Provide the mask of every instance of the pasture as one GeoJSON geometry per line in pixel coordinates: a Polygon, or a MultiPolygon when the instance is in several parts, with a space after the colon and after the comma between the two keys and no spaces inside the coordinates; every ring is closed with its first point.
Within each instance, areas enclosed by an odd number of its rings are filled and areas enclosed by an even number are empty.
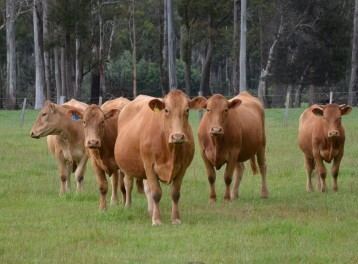
{"type": "MultiPolygon", "coordinates": [[[[222,170],[218,173],[216,182],[218,198],[216,205],[210,205],[208,201],[209,187],[202,160],[196,147],[195,157],[184,178],[180,202],[182,225],[174,226],[170,224],[170,201],[168,186],[162,185],[163,196],[160,204],[163,226],[153,228],[147,214],[145,196],[138,194],[134,187],[132,208],[124,209],[121,205],[109,208],[104,214],[98,211],[98,190],[90,163],[85,178],[84,193],[75,194],[75,182],[73,176],[71,193],[59,198],[59,182],[55,160],[48,154],[45,139],[36,140],[29,138],[29,130],[37,115],[37,111],[27,111],[23,128],[19,128],[19,111],[0,111],[0,263],[285,263],[358,263],[358,157],[358,126],[357,109],[342,119],[346,129],[346,148],[338,180],[339,188],[338,194],[332,192],[332,177],[328,175],[328,193],[306,193],[305,186],[306,178],[303,165],[303,156],[297,146],[297,121],[302,109],[290,109],[287,127],[283,127],[283,109],[268,109],[266,113],[267,150],[269,199],[260,199],[260,176],[253,176],[248,165],[242,181],[239,200],[228,203],[223,202],[224,183],[222,170]]],[[[196,138],[198,115],[195,111],[190,116],[196,138]]]]}

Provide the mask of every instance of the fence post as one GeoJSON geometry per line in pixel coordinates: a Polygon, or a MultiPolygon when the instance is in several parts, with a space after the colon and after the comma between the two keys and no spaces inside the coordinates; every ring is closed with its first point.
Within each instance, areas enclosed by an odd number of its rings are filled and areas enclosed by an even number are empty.
{"type": "Polygon", "coordinates": [[[102,99],[103,101],[102,96],[99,96],[99,100],[98,105],[101,106],[102,104],[102,99]]]}
{"type": "MultiPolygon", "coordinates": [[[[203,109],[199,109],[198,113],[199,121],[202,119],[203,115],[203,109]]],[[[202,91],[199,91],[198,94],[198,96],[202,96],[203,92],[202,94],[202,91]]]]}
{"type": "Polygon", "coordinates": [[[20,116],[20,127],[23,127],[24,123],[24,118],[26,106],[27,100],[27,98],[24,98],[22,106],[22,110],[20,116]]]}
{"type": "Polygon", "coordinates": [[[288,113],[290,102],[290,95],[291,91],[289,90],[288,89],[286,96],[285,108],[284,117],[284,126],[286,127],[288,124],[288,113]]]}
{"type": "Polygon", "coordinates": [[[329,105],[330,104],[332,104],[333,100],[333,91],[330,91],[329,105]]]}
{"type": "Polygon", "coordinates": [[[60,96],[60,103],[59,101],[60,104],[64,104],[65,100],[65,96],[60,96]]]}

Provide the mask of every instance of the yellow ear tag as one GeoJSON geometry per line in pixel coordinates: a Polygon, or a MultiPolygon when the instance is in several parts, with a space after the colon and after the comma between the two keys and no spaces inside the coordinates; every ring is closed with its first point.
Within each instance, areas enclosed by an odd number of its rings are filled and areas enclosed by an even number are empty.
{"type": "Polygon", "coordinates": [[[154,112],[160,112],[160,109],[157,107],[155,107],[154,110],[154,112]]]}

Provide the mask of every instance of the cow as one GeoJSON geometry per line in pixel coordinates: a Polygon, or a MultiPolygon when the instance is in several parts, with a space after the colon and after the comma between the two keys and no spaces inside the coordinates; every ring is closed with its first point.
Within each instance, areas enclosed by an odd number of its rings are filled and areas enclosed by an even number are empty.
{"type": "Polygon", "coordinates": [[[302,113],[299,120],[298,143],[304,155],[304,159],[307,176],[306,189],[309,192],[313,191],[313,188],[311,179],[312,173],[315,168],[318,174],[317,186],[319,191],[324,192],[326,191],[326,169],[324,165],[324,161],[329,163],[333,161],[332,169],[333,183],[333,192],[338,190],[337,180],[341,161],[344,153],[345,131],[341,121],[341,117],[350,113],[352,109],[349,105],[342,105],[334,104],[320,105],[314,104],[302,113]]]}
{"type": "Polygon", "coordinates": [[[60,196],[69,190],[70,176],[71,172],[74,172],[77,183],[77,193],[82,190],[84,175],[88,158],[84,145],[84,133],[82,123],[73,119],[74,114],[76,111],[70,102],[63,106],[55,104],[49,101],[46,101],[37,118],[32,127],[30,134],[32,138],[39,138],[51,135],[54,135],[47,138],[47,141],[49,149],[56,159],[58,164],[59,174],[61,183],[60,188],[60,196]]]}
{"type": "Polygon", "coordinates": [[[180,224],[181,222],[178,205],[182,181],[186,170],[192,161],[194,154],[194,141],[192,131],[188,119],[190,109],[200,107],[201,102],[205,100],[202,96],[190,100],[185,93],[179,90],[172,90],[162,99],[145,96],[141,96],[126,105],[120,113],[118,119],[118,134],[115,146],[115,159],[119,167],[127,176],[142,179],[146,179],[145,190],[148,202],[148,211],[152,220],[152,225],[161,225],[161,220],[159,206],[162,194],[160,181],[171,185],[172,210],[171,215],[172,224],[180,224]]]}
{"type": "Polygon", "coordinates": [[[244,170],[244,166],[243,162],[250,160],[252,169],[254,174],[257,172],[256,157],[261,175],[261,198],[268,198],[268,190],[266,180],[266,166],[265,149],[266,143],[263,106],[259,100],[246,92],[242,93],[228,101],[223,95],[217,94],[211,96],[203,106],[206,110],[199,125],[198,134],[199,143],[201,151],[201,155],[204,162],[210,186],[210,194],[209,199],[211,203],[216,203],[216,193],[215,189],[216,171],[226,164],[224,176],[226,187],[224,199],[226,201],[237,199],[239,195],[239,186],[244,170]],[[234,173],[234,183],[231,192],[229,191],[234,173]]]}
{"type": "Polygon", "coordinates": [[[84,112],[80,114],[84,126],[85,138],[85,146],[88,151],[95,172],[100,194],[100,199],[99,206],[100,210],[104,210],[107,208],[106,201],[106,196],[108,189],[106,174],[112,177],[112,189],[111,204],[118,204],[118,196],[117,194],[118,184],[120,185],[123,196],[123,200],[128,207],[128,198],[126,201],[126,193],[123,181],[124,175],[119,170],[114,158],[114,147],[117,136],[117,120],[118,114],[121,110],[129,101],[129,100],[123,97],[108,101],[100,107],[94,104],[89,106],[84,112]]]}

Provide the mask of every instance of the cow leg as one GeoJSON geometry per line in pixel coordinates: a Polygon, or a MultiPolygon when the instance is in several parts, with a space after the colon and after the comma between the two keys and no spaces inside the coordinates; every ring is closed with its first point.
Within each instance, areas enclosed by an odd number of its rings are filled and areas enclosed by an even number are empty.
{"type": "Polygon", "coordinates": [[[226,167],[224,175],[224,179],[226,187],[224,196],[224,200],[226,201],[230,201],[230,188],[232,180],[232,176],[234,172],[236,163],[235,160],[230,160],[229,162],[228,160],[226,167]]]}
{"type": "Polygon", "coordinates": [[[245,168],[244,163],[240,162],[235,165],[235,167],[233,181],[233,186],[231,192],[231,200],[233,200],[238,199],[239,195],[239,188],[244,171],[245,168]]]}
{"type": "Polygon", "coordinates": [[[144,192],[146,196],[147,200],[148,208],[148,213],[150,217],[152,217],[153,211],[153,204],[154,202],[151,195],[148,182],[146,181],[148,180],[143,180],[144,192]]]}
{"type": "Polygon", "coordinates": [[[172,211],[171,216],[172,224],[181,224],[180,216],[179,211],[178,203],[180,198],[180,193],[182,181],[184,174],[180,175],[178,175],[174,180],[172,186],[171,194],[172,200],[172,211]]]}
{"type": "Polygon", "coordinates": [[[100,210],[104,210],[107,208],[106,197],[108,190],[108,184],[105,173],[103,170],[96,166],[94,166],[95,173],[96,175],[96,179],[98,186],[100,194],[99,204],[99,208],[100,210]]]}
{"type": "Polygon", "coordinates": [[[67,165],[66,161],[64,159],[63,154],[62,156],[61,154],[57,156],[59,173],[60,179],[60,196],[64,194],[69,191],[69,184],[68,184],[70,176],[70,169],[67,165]]]}
{"type": "Polygon", "coordinates": [[[337,181],[339,170],[340,165],[343,155],[340,155],[336,157],[335,156],[332,167],[333,184],[333,191],[336,192],[338,191],[338,186],[337,181]]]}
{"type": "Polygon", "coordinates": [[[120,177],[118,171],[116,170],[112,173],[111,178],[112,192],[111,196],[111,200],[110,204],[113,205],[118,205],[118,193],[119,177],[120,177]]]}
{"type": "Polygon", "coordinates": [[[144,165],[148,184],[149,186],[150,193],[153,200],[152,224],[153,226],[160,225],[161,225],[161,219],[159,205],[162,195],[162,191],[159,182],[158,178],[156,174],[153,169],[152,163],[148,163],[144,165]]]}
{"type": "Polygon", "coordinates": [[[304,158],[306,171],[307,175],[307,179],[306,188],[307,192],[311,192],[313,191],[312,180],[312,173],[314,169],[315,164],[314,163],[314,159],[308,158],[306,155],[304,158]]]}
{"type": "Polygon", "coordinates": [[[117,172],[118,176],[118,180],[117,189],[119,185],[119,187],[122,195],[122,202],[124,206],[126,202],[126,192],[125,183],[124,178],[125,180],[125,175],[122,171],[118,170],[117,172]]]}
{"type": "Polygon", "coordinates": [[[269,192],[267,186],[266,178],[267,170],[266,160],[265,151],[265,147],[263,147],[258,151],[257,156],[257,160],[261,176],[261,198],[268,198],[269,192]]]}
{"type": "Polygon", "coordinates": [[[205,166],[210,186],[210,192],[209,199],[210,203],[215,203],[216,201],[216,194],[215,187],[216,173],[214,168],[207,159],[205,155],[205,153],[201,152],[202,156],[205,166]]]}
{"type": "Polygon", "coordinates": [[[77,190],[77,193],[81,192],[83,190],[83,186],[84,174],[86,169],[86,165],[88,160],[88,156],[86,155],[84,155],[80,161],[80,162],[77,167],[75,171],[75,175],[77,187],[76,192],[77,190]]]}
{"type": "Polygon", "coordinates": [[[125,189],[126,196],[125,203],[125,207],[128,208],[131,206],[132,200],[131,202],[131,197],[133,186],[133,177],[129,177],[128,175],[125,175],[124,179],[125,189]]]}
{"type": "Polygon", "coordinates": [[[317,170],[318,176],[318,188],[321,192],[325,192],[326,190],[326,180],[325,182],[326,176],[326,169],[323,163],[323,161],[319,153],[315,153],[314,158],[315,156],[315,165],[317,170]]]}

